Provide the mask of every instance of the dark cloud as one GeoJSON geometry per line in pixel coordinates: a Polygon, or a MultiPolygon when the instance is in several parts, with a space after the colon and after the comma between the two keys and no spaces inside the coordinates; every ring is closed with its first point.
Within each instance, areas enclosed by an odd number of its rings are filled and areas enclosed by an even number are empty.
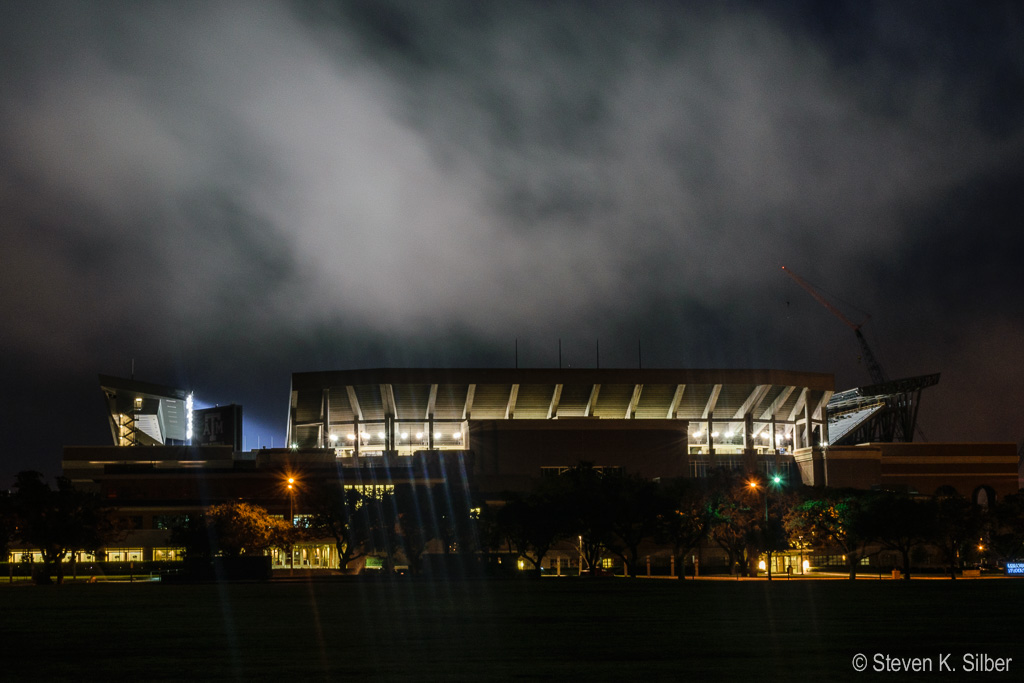
{"type": "Polygon", "coordinates": [[[147,379],[205,390],[210,401],[246,403],[253,431],[282,434],[289,371],[351,366],[512,364],[518,338],[522,365],[554,365],[560,337],[565,364],[594,364],[600,338],[602,365],[768,366],[836,372],[841,387],[865,381],[852,333],[780,273],[783,263],[873,315],[865,329],[893,377],[940,370],[947,374],[922,413],[932,438],[1019,439],[1024,426],[1009,404],[1022,398],[1001,367],[1020,367],[1022,293],[1012,254],[1020,254],[1018,187],[1024,165],[1024,32],[1018,5],[993,3],[982,10],[954,3],[725,3],[702,9],[686,3],[483,3],[450,1],[433,3],[8,3],[0,19],[0,155],[2,349],[12,361],[3,378],[24,398],[8,405],[15,448],[57,448],[103,416],[98,409],[60,429],[40,425],[37,404],[51,381],[77,387],[61,412],[77,411],[95,372],[127,374],[133,357],[147,379]]]}

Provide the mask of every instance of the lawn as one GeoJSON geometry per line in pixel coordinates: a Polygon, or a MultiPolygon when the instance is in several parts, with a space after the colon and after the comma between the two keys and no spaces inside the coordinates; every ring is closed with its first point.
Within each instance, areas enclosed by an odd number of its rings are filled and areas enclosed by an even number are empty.
{"type": "Polygon", "coordinates": [[[989,673],[982,680],[1019,680],[1024,672],[1024,647],[1018,629],[1024,609],[1024,580],[939,581],[653,581],[620,579],[548,579],[537,581],[324,581],[226,585],[76,584],[61,586],[0,585],[0,644],[5,654],[1,676],[7,680],[328,680],[465,681],[525,679],[598,680],[861,680],[880,677],[871,671],[876,653],[931,658],[935,667],[943,653],[961,670],[946,679],[963,680],[962,657],[967,652],[1014,658],[1009,673],[989,673]],[[857,675],[850,662],[855,653],[867,654],[870,672],[857,675]]]}

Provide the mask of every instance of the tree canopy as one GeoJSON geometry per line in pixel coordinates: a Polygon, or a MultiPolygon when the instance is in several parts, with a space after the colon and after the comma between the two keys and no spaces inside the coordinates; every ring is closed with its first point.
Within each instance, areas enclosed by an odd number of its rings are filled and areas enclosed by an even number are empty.
{"type": "Polygon", "coordinates": [[[95,494],[77,490],[68,479],[61,477],[56,480],[57,488],[53,489],[45,482],[41,473],[33,471],[23,471],[17,475],[13,494],[7,504],[16,525],[15,537],[23,543],[40,551],[43,559],[43,569],[36,577],[39,582],[49,582],[51,571],[55,570],[57,583],[62,583],[64,576],[63,562],[70,552],[77,550],[96,550],[116,538],[121,532],[112,509],[105,507],[95,494]]]}
{"type": "Polygon", "coordinates": [[[184,547],[187,555],[197,557],[259,555],[273,547],[287,547],[292,541],[293,527],[287,521],[271,516],[264,508],[241,501],[233,501],[211,507],[204,516],[190,519],[187,524],[174,530],[172,539],[184,547]]]}

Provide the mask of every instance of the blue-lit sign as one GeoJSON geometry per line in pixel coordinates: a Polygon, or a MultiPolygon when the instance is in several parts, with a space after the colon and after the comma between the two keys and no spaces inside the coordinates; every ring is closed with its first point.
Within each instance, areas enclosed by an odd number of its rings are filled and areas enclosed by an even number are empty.
{"type": "Polygon", "coordinates": [[[1014,562],[1006,562],[1006,575],[1024,575],[1024,561],[1018,561],[1014,562]]]}

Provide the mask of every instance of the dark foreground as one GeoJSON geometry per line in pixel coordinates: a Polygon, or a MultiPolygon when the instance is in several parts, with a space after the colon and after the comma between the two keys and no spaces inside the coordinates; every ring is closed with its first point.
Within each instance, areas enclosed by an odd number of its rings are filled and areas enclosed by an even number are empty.
{"type": "Polygon", "coordinates": [[[4,653],[3,680],[362,680],[366,681],[481,680],[905,680],[903,674],[873,673],[878,656],[931,659],[933,670],[918,679],[964,680],[963,654],[1013,658],[1008,673],[985,673],[976,680],[1021,680],[1024,675],[1024,648],[1019,629],[1024,607],[1024,580],[881,582],[807,581],[780,582],[597,580],[564,579],[535,581],[421,582],[334,581],[229,585],[110,584],[0,587],[0,644],[4,653]],[[854,672],[852,661],[857,652],[867,656],[867,673],[854,672]],[[939,672],[940,659],[945,654],[957,672],[939,672]]]}

